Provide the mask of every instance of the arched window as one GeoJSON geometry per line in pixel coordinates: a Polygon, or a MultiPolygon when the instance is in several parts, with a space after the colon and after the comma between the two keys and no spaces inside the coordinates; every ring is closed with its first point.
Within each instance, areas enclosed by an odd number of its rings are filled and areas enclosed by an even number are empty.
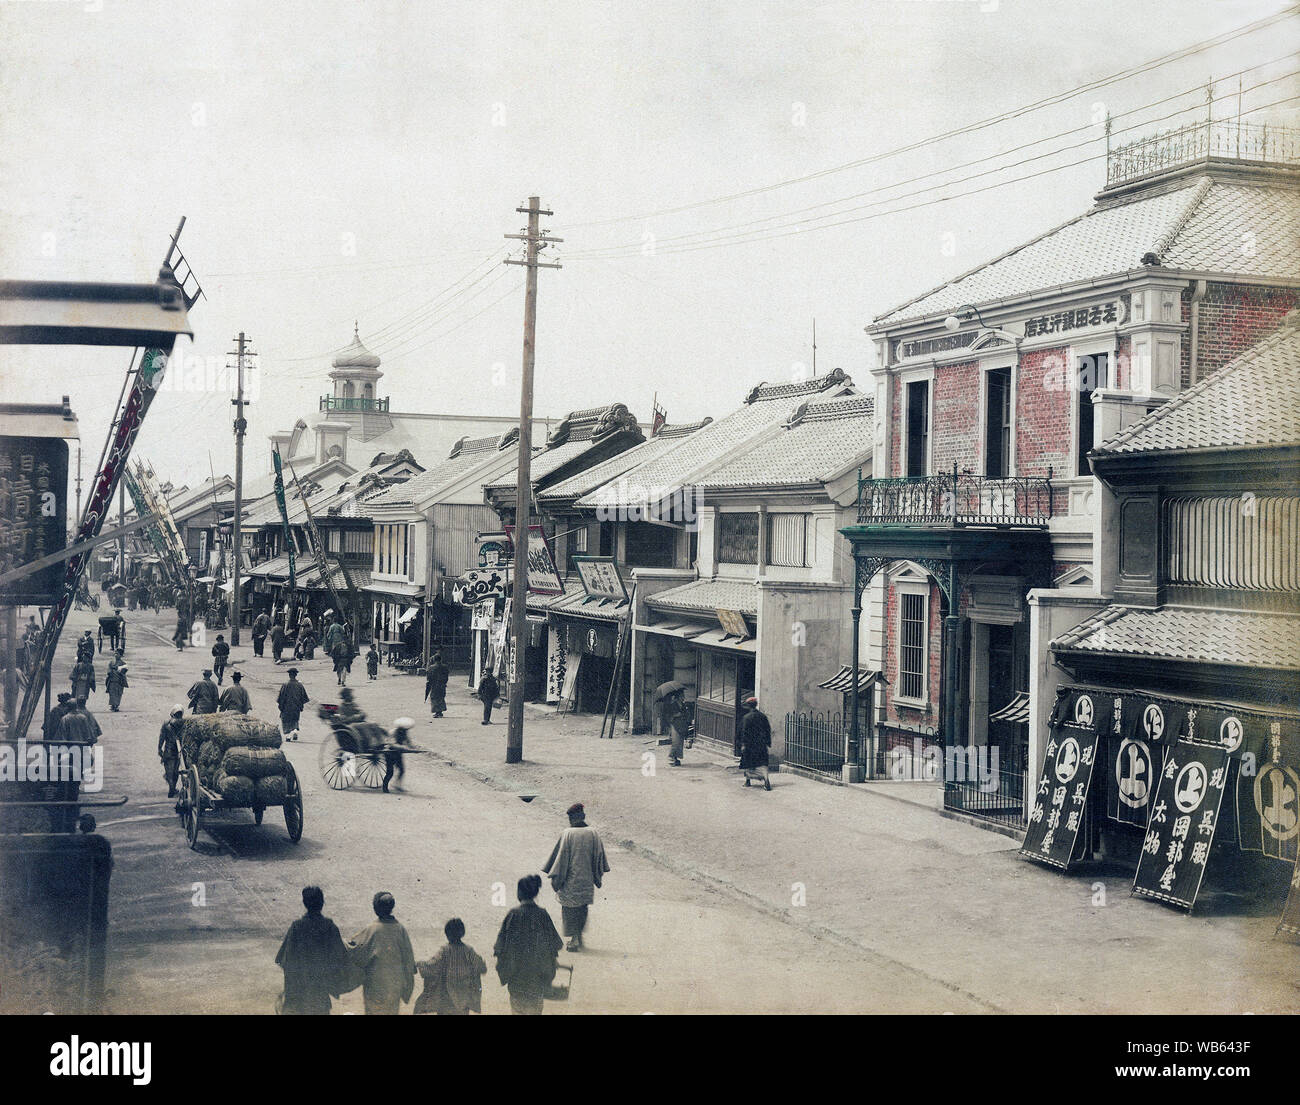
{"type": "Polygon", "coordinates": [[[368,400],[373,398],[373,383],[365,383],[363,390],[363,398],[368,400]]]}
{"type": "Polygon", "coordinates": [[[353,382],[349,380],[344,382],[343,387],[343,398],[350,398],[354,397],[354,387],[353,382]]]}

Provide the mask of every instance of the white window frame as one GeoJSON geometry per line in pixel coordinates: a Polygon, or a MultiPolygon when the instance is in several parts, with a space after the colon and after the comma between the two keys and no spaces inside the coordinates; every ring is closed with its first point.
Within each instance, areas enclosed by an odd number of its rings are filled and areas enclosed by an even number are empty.
{"type": "Polygon", "coordinates": [[[910,578],[901,578],[891,581],[898,600],[897,608],[898,612],[895,646],[895,667],[898,688],[902,687],[903,615],[903,595],[920,596],[922,600],[922,650],[921,697],[904,696],[899,689],[892,696],[895,703],[924,709],[930,705],[929,695],[930,621],[931,584],[929,580],[920,581],[910,578]]]}
{"type": "MultiPolygon", "coordinates": [[[[1105,337],[1070,346],[1068,351],[1067,382],[1070,395],[1070,411],[1071,439],[1069,467],[1070,477],[1077,479],[1091,478],[1091,473],[1078,472],[1079,421],[1082,405],[1078,383],[1079,359],[1106,352],[1108,359],[1108,389],[1114,388],[1118,370],[1115,338],[1105,337]]],[[[1094,440],[1094,446],[1100,443],[1094,440]]]]}
{"type": "Polygon", "coordinates": [[[987,468],[989,383],[989,373],[1005,370],[1009,373],[1010,394],[1009,398],[1010,412],[1010,433],[1008,447],[1006,479],[1017,476],[1016,452],[1017,442],[1017,366],[1015,361],[1007,363],[999,358],[981,363],[980,370],[981,375],[979,400],[980,452],[979,462],[981,473],[987,468]]]}
{"type": "Polygon", "coordinates": [[[927,424],[928,432],[924,476],[933,475],[934,413],[934,370],[932,366],[900,372],[899,379],[901,384],[900,407],[900,416],[901,420],[899,470],[903,477],[907,476],[907,459],[909,454],[910,422],[908,415],[908,385],[918,382],[927,382],[927,424]]]}

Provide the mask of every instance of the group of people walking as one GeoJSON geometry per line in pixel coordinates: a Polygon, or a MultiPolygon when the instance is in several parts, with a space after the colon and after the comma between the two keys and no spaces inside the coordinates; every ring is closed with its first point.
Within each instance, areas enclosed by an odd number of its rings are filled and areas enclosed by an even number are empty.
{"type": "MultiPolygon", "coordinates": [[[[416,961],[407,929],[394,917],[395,901],[391,892],[378,892],[371,903],[376,919],[345,943],[336,924],[323,914],[324,896],[319,887],[309,886],[301,892],[306,913],[290,925],[274,961],[283,970],[284,988],[278,1007],[284,1014],[329,1014],[332,999],[361,986],[366,1014],[397,1014],[412,997],[417,976],[423,980],[423,990],[412,1009],[415,1014],[461,1015],[481,1012],[482,976],[487,973],[487,962],[465,941],[466,927],[458,917],[444,924],[445,945],[429,960],[416,961]]],[[[517,880],[517,903],[503,918],[492,952],[499,982],[507,988],[512,1014],[541,1015],[559,969],[558,955],[566,946],[548,912],[536,902],[543,884],[541,875],[529,874],[517,880]]],[[[579,802],[566,811],[571,825],[561,834],[544,868],[558,897],[568,951],[580,951],[589,908],[609,866],[599,835],[586,824],[584,807],[579,802]]]]}

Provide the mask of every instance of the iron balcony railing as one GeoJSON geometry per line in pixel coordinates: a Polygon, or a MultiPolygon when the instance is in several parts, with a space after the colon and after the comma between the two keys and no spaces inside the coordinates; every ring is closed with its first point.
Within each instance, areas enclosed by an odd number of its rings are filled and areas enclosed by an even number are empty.
{"type": "Polygon", "coordinates": [[[858,516],[860,523],[890,523],[938,526],[996,526],[1045,527],[1053,514],[1051,467],[1047,477],[1019,477],[993,478],[958,472],[955,466],[951,473],[930,476],[860,480],[858,516]]]}
{"type": "Polygon", "coordinates": [[[321,396],[319,410],[324,411],[365,412],[373,411],[378,412],[389,412],[389,398],[378,399],[349,397],[321,396]]]}
{"type": "Polygon", "coordinates": [[[1219,158],[1288,165],[1300,164],[1300,129],[1282,126],[1241,122],[1237,120],[1219,120],[1212,123],[1203,121],[1162,132],[1111,150],[1107,158],[1107,186],[1115,185],[1211,158],[1219,158]]]}

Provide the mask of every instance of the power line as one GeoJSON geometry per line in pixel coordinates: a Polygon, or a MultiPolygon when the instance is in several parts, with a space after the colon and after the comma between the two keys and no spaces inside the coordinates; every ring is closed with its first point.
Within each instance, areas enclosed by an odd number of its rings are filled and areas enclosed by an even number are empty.
{"type": "Polygon", "coordinates": [[[973,133],[1112,84],[1167,65],[1271,26],[1300,12],[1300,6],[1293,5],[1283,11],[1233,30],[1088,83],[1071,90],[1058,93],[985,119],[867,157],[804,175],[722,196],[638,214],[618,216],[569,225],[574,229],[650,219],[729,202],[807,182],[870,164],[965,134],[973,133]]]}
{"type": "MultiPolygon", "coordinates": [[[[956,171],[1013,155],[1041,144],[1092,129],[1098,124],[1085,125],[1033,140],[1012,148],[879,186],[851,195],[744,222],[662,238],[656,244],[686,241],[792,218],[814,211],[943,176],[956,171]]],[[[1130,124],[1111,134],[1137,131],[1189,112],[1199,112],[1205,109],[1204,84],[1194,87],[1113,116],[1112,120],[1142,112],[1194,93],[1201,97],[1198,103],[1161,116],[1130,124]]],[[[1103,134],[1078,143],[1064,146],[962,178],[940,182],[918,190],[922,192],[965,182],[1080,148],[1103,139],[1103,134]]],[[[627,242],[605,247],[596,247],[566,255],[571,261],[598,255],[608,255],[615,251],[643,248],[641,242],[627,242]]],[[[1295,54],[1288,54],[1224,76],[1222,81],[1293,58],[1295,54]]],[[[1300,71],[1293,71],[1241,90],[1247,92],[1296,76],[1300,71]]],[[[829,212],[813,218],[830,218],[847,212],[829,212]]],[[[1235,90],[1217,99],[1226,100],[1237,97],[1239,93],[1235,90]]],[[[905,198],[897,195],[879,202],[887,203],[905,198]]]]}
{"type": "MultiPolygon", "coordinates": [[[[891,209],[812,226],[775,227],[767,229],[778,232],[750,232],[721,237],[715,240],[699,242],[656,251],[656,255],[665,255],[767,241],[852,224],[919,209],[1037,178],[1094,161],[1105,154],[1092,154],[1082,158],[1020,176],[945,196],[941,196],[891,209]]],[[[566,260],[594,260],[633,256],[633,253],[607,254],[592,251],[587,254],[569,255],[566,260]]],[[[1300,96],[1289,96],[1248,110],[1245,115],[1299,100],[1300,96]]],[[[895,198],[848,210],[862,210],[883,205],[905,197],[895,198]]],[[[848,211],[824,217],[830,218],[848,211]]]]}

